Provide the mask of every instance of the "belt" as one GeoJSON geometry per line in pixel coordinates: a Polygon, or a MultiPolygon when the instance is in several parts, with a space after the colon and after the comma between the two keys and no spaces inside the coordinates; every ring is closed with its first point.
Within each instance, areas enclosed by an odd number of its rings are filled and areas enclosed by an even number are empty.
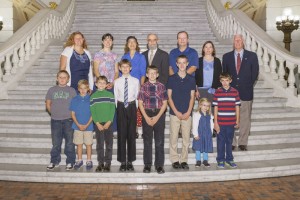
{"type": "MultiPolygon", "coordinates": [[[[132,102],[128,102],[128,104],[135,104],[137,102],[135,101],[130,101],[132,102]]],[[[124,104],[124,102],[118,101],[118,103],[124,104]]]]}
{"type": "Polygon", "coordinates": [[[159,112],[161,110],[159,109],[145,109],[145,111],[154,112],[159,112]]]}

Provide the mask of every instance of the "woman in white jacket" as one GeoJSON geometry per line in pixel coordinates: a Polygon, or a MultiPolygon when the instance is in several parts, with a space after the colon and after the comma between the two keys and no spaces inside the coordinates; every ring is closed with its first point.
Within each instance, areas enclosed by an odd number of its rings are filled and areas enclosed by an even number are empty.
{"type": "Polygon", "coordinates": [[[84,79],[88,81],[89,82],[89,86],[92,90],[94,84],[93,77],[93,72],[91,62],[91,55],[89,51],[87,49],[87,45],[84,37],[82,33],[80,32],[73,32],[69,37],[64,47],[65,47],[64,51],[61,53],[60,62],[60,70],[66,70],[70,75],[70,79],[68,85],[74,88],[77,92],[78,94],[78,81],[84,79]]]}

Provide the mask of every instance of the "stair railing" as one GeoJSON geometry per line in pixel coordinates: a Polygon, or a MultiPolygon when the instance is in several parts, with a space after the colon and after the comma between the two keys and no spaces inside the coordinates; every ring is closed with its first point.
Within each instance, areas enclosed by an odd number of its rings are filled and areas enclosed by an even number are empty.
{"type": "Polygon", "coordinates": [[[226,11],[220,2],[221,1],[207,0],[207,15],[211,26],[218,39],[226,41],[231,40],[231,42],[234,34],[242,34],[245,40],[245,49],[256,52],[259,61],[260,69],[259,78],[264,80],[264,86],[274,88],[273,97],[282,97],[287,98],[286,106],[300,107],[300,97],[297,93],[299,85],[295,87],[296,80],[295,76],[299,77],[300,69],[300,58],[291,55],[289,52],[279,45],[269,36],[245,14],[242,11],[234,9],[226,11]]]}
{"type": "Polygon", "coordinates": [[[0,99],[7,99],[8,97],[7,91],[16,87],[18,82],[24,75],[24,74],[34,63],[51,42],[55,40],[61,40],[65,38],[69,30],[74,19],[75,12],[75,0],[63,0],[56,10],[44,9],[40,10],[33,18],[22,27],[9,39],[1,46],[0,51],[0,99]]]}

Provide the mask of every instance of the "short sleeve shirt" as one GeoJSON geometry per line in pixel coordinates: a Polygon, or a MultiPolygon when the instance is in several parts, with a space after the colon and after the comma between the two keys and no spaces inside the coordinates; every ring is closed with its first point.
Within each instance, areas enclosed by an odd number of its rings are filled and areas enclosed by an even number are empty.
{"type": "MultiPolygon", "coordinates": [[[[172,91],[172,99],[177,110],[182,113],[186,113],[188,111],[190,99],[191,97],[191,91],[196,89],[194,88],[196,88],[195,78],[188,74],[183,78],[181,78],[177,73],[169,77],[167,85],[167,89],[172,91]]],[[[171,115],[175,115],[174,111],[170,108],[170,113],[171,115]]]]}
{"type": "Polygon", "coordinates": [[[130,73],[130,75],[136,78],[140,81],[142,77],[146,75],[146,60],[144,55],[137,52],[135,52],[135,54],[132,60],[129,53],[124,54],[122,58],[122,60],[125,59],[129,60],[131,63],[132,69],[130,73]]]}
{"type": "Polygon", "coordinates": [[[69,110],[69,106],[72,99],[72,98],[76,96],[76,91],[71,87],[67,86],[63,87],[57,86],[52,86],[48,91],[46,95],[46,100],[51,100],[51,118],[55,120],[62,120],[71,118],[71,111],[69,110]]]}
{"type": "Polygon", "coordinates": [[[114,81],[115,71],[115,66],[118,61],[119,63],[119,60],[117,54],[113,52],[107,52],[99,51],[101,52],[97,52],[94,57],[94,62],[99,62],[98,70],[101,75],[106,76],[109,82],[113,82],[114,81]]]}
{"type": "MultiPolygon", "coordinates": [[[[87,124],[91,116],[90,105],[90,97],[91,96],[87,95],[83,97],[79,95],[76,95],[72,100],[70,106],[70,110],[76,113],[75,114],[75,115],[78,122],[79,123],[83,125],[87,124]]],[[[86,131],[93,131],[93,123],[89,123],[91,124],[87,127],[86,131]]],[[[74,123],[73,122],[72,127],[75,130],[79,130],[78,126],[74,123]]]]}

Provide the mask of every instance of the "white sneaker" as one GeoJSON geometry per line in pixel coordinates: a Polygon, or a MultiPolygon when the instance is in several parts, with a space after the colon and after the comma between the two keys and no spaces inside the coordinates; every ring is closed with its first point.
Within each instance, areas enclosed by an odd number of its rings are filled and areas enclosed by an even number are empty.
{"type": "Polygon", "coordinates": [[[69,171],[73,169],[73,165],[70,163],[69,162],[66,166],[66,170],[69,171]]]}
{"type": "Polygon", "coordinates": [[[52,170],[57,167],[59,167],[59,164],[50,163],[47,167],[47,170],[52,170]]]}

